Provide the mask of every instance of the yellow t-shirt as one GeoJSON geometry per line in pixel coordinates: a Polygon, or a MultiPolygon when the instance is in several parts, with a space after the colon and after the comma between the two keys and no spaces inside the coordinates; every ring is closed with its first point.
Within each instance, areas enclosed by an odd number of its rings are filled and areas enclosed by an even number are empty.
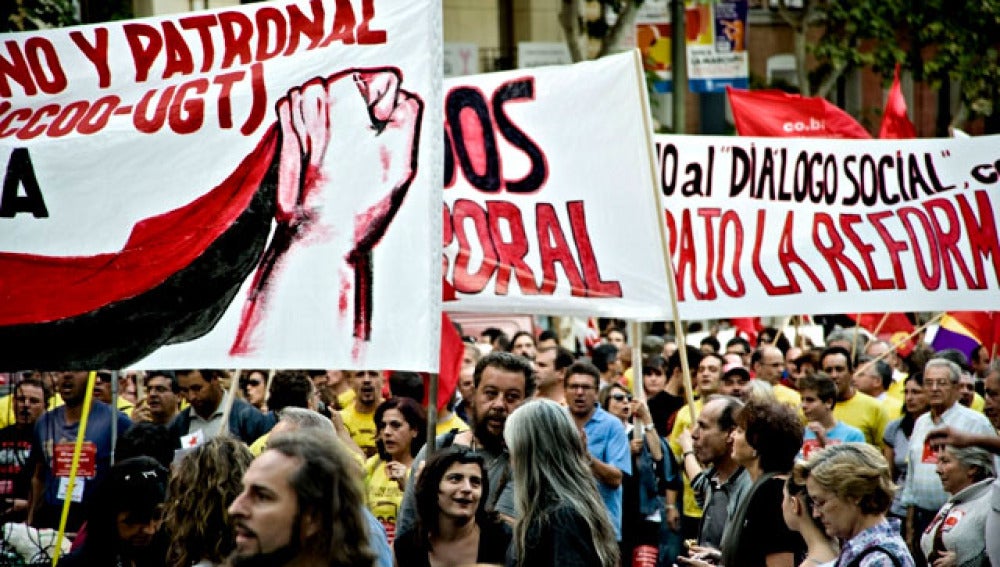
{"type": "Polygon", "coordinates": [[[902,404],[905,399],[905,377],[901,379],[893,381],[889,388],[886,391],[887,397],[893,398],[897,400],[902,404]]]}
{"type": "Polygon", "coordinates": [[[341,409],[344,409],[352,405],[354,401],[356,396],[356,392],[350,387],[349,389],[336,396],[337,402],[341,409]]]}
{"type": "Polygon", "coordinates": [[[833,414],[835,418],[859,429],[864,433],[867,442],[877,447],[882,447],[883,433],[888,420],[881,402],[861,392],[855,392],[854,396],[849,401],[838,401],[834,408],[833,414]]]}
{"type": "Polygon", "coordinates": [[[886,423],[887,423],[896,419],[902,417],[904,402],[895,398],[895,397],[888,395],[880,401],[883,410],[886,416],[886,423]]]}
{"type": "Polygon", "coordinates": [[[801,411],[801,395],[797,391],[782,384],[779,383],[773,386],[773,391],[778,402],[788,405],[797,411],[801,411]]]}
{"type": "Polygon", "coordinates": [[[127,399],[121,396],[119,396],[116,401],[117,409],[127,415],[131,416],[131,413],[134,407],[133,403],[127,399]]]}
{"type": "Polygon", "coordinates": [[[342,419],[352,438],[355,442],[365,453],[368,458],[372,457],[376,452],[376,427],[374,421],[374,410],[370,413],[362,413],[357,411],[353,403],[344,408],[341,412],[342,419]]]}
{"type": "MultiPolygon", "coordinates": [[[[682,449],[679,443],[679,438],[685,429],[690,428],[692,423],[688,404],[684,405],[675,415],[673,428],[668,439],[668,443],[682,471],[684,470],[683,463],[682,449]]],[[[688,517],[695,518],[702,518],[703,512],[696,500],[687,475],[683,473],[683,514],[688,517]]],[[[702,400],[695,400],[694,405],[696,414],[700,414],[703,404],[702,400]]]]}
{"type": "MultiPolygon", "coordinates": [[[[367,506],[372,513],[384,527],[390,544],[394,541],[395,534],[395,527],[398,511],[402,501],[404,492],[399,487],[397,482],[388,478],[385,471],[385,464],[377,455],[370,458],[365,464],[365,485],[367,506]]],[[[412,468],[407,467],[407,478],[408,482],[412,472],[412,468]]]]}
{"type": "Polygon", "coordinates": [[[984,412],[985,405],[985,401],[983,397],[977,393],[975,393],[970,408],[980,413],[984,412]]]}
{"type": "Polygon", "coordinates": [[[450,417],[443,421],[438,421],[436,424],[436,435],[439,436],[452,430],[457,428],[459,432],[466,431],[470,429],[466,423],[453,412],[452,412],[450,417]]]}
{"type": "Polygon", "coordinates": [[[620,381],[630,392],[634,391],[633,388],[633,366],[625,370],[620,381]]]}
{"type": "Polygon", "coordinates": [[[269,436],[270,433],[266,433],[258,437],[249,447],[250,451],[255,457],[259,456],[266,450],[269,436]]]}
{"type": "MultiPolygon", "coordinates": [[[[249,448],[252,454],[256,457],[263,453],[267,448],[268,441],[270,433],[266,433],[259,437],[249,448]]],[[[348,449],[343,445],[343,441],[338,437],[336,437],[337,441],[359,466],[359,469],[363,469],[365,465],[365,460],[358,452],[348,449]]]]}

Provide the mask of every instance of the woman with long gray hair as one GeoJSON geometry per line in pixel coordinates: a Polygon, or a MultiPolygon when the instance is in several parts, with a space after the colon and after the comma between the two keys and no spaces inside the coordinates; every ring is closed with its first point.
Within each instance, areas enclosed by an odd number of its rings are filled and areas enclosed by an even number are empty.
{"type": "Polygon", "coordinates": [[[506,423],[504,436],[510,455],[516,502],[519,518],[514,530],[514,542],[507,562],[510,567],[592,566],[613,567],[619,560],[619,550],[614,530],[604,504],[599,495],[580,433],[565,409],[555,402],[545,399],[536,399],[526,403],[511,414],[506,423]]]}

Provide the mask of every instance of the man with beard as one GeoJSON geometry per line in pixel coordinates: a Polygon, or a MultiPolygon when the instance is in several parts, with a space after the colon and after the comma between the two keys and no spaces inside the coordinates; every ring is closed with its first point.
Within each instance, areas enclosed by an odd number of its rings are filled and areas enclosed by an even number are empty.
{"type": "Polygon", "coordinates": [[[137,403],[132,415],[133,421],[144,421],[167,426],[180,410],[180,389],[175,372],[168,370],[149,371],[143,379],[144,386],[148,396],[137,403]]]}
{"type": "Polygon", "coordinates": [[[268,449],[250,464],[243,476],[243,490],[227,509],[235,534],[235,549],[227,562],[234,566],[335,565],[342,566],[373,565],[377,557],[369,541],[363,491],[353,459],[333,441],[329,435],[307,430],[276,434],[269,442],[268,449]]]}
{"type": "MultiPolygon", "coordinates": [[[[65,404],[42,415],[35,425],[31,459],[35,464],[32,482],[32,500],[29,508],[28,523],[38,528],[57,528],[67,491],[71,462],[79,430],[88,380],[88,372],[84,371],[61,372],[58,379],[58,391],[65,404]]],[[[97,400],[92,400],[87,422],[74,491],[68,495],[71,501],[66,531],[76,533],[83,520],[83,512],[95,489],[102,481],[111,465],[112,445],[112,420],[117,420],[117,431],[123,434],[131,425],[130,418],[97,400]]]]}
{"type": "Polygon", "coordinates": [[[565,387],[567,405],[577,427],[583,431],[583,437],[587,450],[590,468],[597,482],[598,491],[607,508],[616,532],[616,539],[621,543],[623,476],[632,474],[629,440],[621,420],[604,410],[598,403],[598,390],[602,375],[593,364],[581,361],[573,364],[566,370],[565,387]]]}
{"type": "MultiPolygon", "coordinates": [[[[480,452],[485,460],[489,481],[489,493],[486,505],[487,510],[496,512],[509,519],[515,519],[516,515],[508,454],[503,443],[504,426],[510,413],[533,395],[535,387],[531,365],[527,359],[510,353],[498,351],[485,356],[477,363],[474,373],[475,392],[470,401],[471,431],[443,434],[436,439],[436,447],[442,448],[454,445],[469,447],[480,452]]],[[[414,527],[416,519],[416,498],[414,488],[415,483],[408,483],[397,518],[396,529],[398,538],[414,527]]],[[[413,474],[417,474],[428,453],[426,444],[414,459],[413,474]]],[[[627,441],[624,446],[627,452],[627,441]]]]}
{"type": "Polygon", "coordinates": [[[224,392],[220,380],[223,372],[216,370],[178,370],[177,375],[180,392],[187,400],[190,406],[177,414],[170,423],[169,430],[176,443],[175,447],[188,448],[196,446],[226,431],[250,445],[258,438],[269,431],[275,422],[274,416],[261,413],[258,409],[238,397],[233,399],[227,427],[223,427],[222,418],[228,393],[224,392]]]}
{"type": "Polygon", "coordinates": [[[33,469],[29,467],[29,460],[35,423],[45,411],[47,401],[51,394],[40,379],[26,378],[15,384],[13,396],[14,423],[0,430],[0,524],[11,522],[23,522],[27,515],[29,501],[31,494],[31,481],[33,469]]]}
{"type": "Polygon", "coordinates": [[[379,404],[384,401],[382,397],[383,378],[382,373],[376,370],[363,370],[353,372],[351,379],[351,385],[356,394],[353,403],[344,408],[341,413],[344,424],[356,444],[365,452],[366,458],[370,458],[377,452],[376,443],[376,427],[374,421],[374,414],[379,404]]]}

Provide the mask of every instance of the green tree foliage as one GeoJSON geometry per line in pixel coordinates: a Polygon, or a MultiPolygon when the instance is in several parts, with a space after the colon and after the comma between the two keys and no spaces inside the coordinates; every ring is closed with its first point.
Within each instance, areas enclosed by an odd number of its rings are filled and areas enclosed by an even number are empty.
{"type": "Polygon", "coordinates": [[[73,25],[79,22],[72,0],[2,0],[0,4],[0,32],[28,31],[73,25]]]}
{"type": "Polygon", "coordinates": [[[915,82],[926,83],[935,91],[948,81],[959,84],[961,108],[954,115],[953,124],[959,123],[968,115],[990,116],[997,111],[995,107],[1000,98],[1000,0],[805,0],[814,8],[812,24],[822,30],[822,35],[811,51],[821,65],[814,77],[818,95],[826,95],[842,73],[857,68],[870,67],[888,80],[897,61],[911,73],[915,82]]]}
{"type": "Polygon", "coordinates": [[[29,31],[69,26],[85,23],[95,23],[113,20],[126,19],[134,17],[131,0],[79,0],[75,3],[71,0],[0,0],[0,32],[29,31]]]}

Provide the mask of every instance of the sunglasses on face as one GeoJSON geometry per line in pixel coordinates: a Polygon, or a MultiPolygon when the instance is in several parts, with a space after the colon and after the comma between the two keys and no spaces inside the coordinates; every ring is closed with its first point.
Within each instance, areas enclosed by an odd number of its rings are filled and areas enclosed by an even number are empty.
{"type": "Polygon", "coordinates": [[[620,393],[616,393],[611,396],[614,400],[619,402],[628,401],[632,401],[632,396],[627,394],[620,393]]]}
{"type": "Polygon", "coordinates": [[[251,379],[246,382],[250,386],[257,387],[261,385],[262,383],[263,382],[257,379],[251,379]]]}

